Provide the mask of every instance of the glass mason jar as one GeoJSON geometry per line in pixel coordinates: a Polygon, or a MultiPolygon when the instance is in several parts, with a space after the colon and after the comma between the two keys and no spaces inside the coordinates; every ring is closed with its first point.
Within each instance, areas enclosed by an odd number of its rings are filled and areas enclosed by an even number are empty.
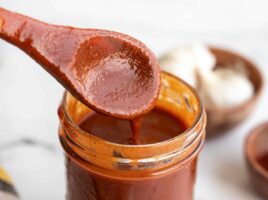
{"type": "Polygon", "coordinates": [[[198,155],[204,143],[205,135],[206,115],[199,98],[195,91],[187,84],[178,78],[166,73],[162,73],[162,84],[160,94],[156,106],[159,106],[167,111],[183,120],[187,125],[188,129],[177,136],[166,141],[153,144],[141,145],[126,145],[109,142],[92,135],[80,129],[78,125],[79,121],[93,111],[81,103],[66,91],[59,109],[60,125],[59,132],[60,140],[66,154],[67,182],[67,200],[189,200],[193,199],[193,189],[195,181],[198,155]]]}

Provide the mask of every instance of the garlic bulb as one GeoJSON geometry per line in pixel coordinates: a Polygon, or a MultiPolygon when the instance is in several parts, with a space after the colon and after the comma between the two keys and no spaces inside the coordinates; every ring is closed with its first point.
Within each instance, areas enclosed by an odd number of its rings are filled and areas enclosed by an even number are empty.
{"type": "MultiPolygon", "coordinates": [[[[216,65],[216,58],[205,45],[200,44],[196,44],[190,47],[184,47],[178,48],[166,54],[160,58],[159,62],[162,69],[181,78],[199,90],[202,100],[207,107],[231,107],[236,106],[246,101],[252,97],[254,92],[254,88],[251,82],[243,72],[239,72],[235,70],[237,63],[229,64],[230,66],[214,69],[216,65]]],[[[239,63],[240,67],[244,68],[243,63],[239,63]]]]}

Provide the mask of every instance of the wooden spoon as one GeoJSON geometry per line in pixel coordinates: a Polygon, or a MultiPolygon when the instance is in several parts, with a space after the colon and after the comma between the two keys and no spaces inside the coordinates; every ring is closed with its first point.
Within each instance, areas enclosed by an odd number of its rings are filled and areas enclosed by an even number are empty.
{"type": "Polygon", "coordinates": [[[59,26],[47,24],[19,14],[11,12],[0,7],[0,37],[10,43],[18,47],[33,58],[36,61],[78,99],[83,103],[101,113],[115,117],[125,119],[132,119],[148,112],[153,108],[159,93],[160,87],[160,69],[154,54],[141,42],[129,36],[119,33],[110,31],[94,29],[82,29],[64,26],[59,26]]]}

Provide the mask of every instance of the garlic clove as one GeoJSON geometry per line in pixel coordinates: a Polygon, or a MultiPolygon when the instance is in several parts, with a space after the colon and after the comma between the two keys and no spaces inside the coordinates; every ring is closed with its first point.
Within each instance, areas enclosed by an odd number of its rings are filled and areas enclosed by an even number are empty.
{"type": "Polygon", "coordinates": [[[175,49],[162,56],[159,60],[159,62],[161,69],[175,75],[175,76],[179,77],[194,87],[196,87],[197,86],[195,74],[195,64],[191,48],[184,47],[180,47],[180,48],[175,49]]]}
{"type": "Polygon", "coordinates": [[[216,58],[209,49],[208,47],[200,43],[199,43],[192,45],[192,50],[195,62],[197,73],[204,78],[209,74],[211,74],[212,73],[214,68],[216,65],[216,58]]]}

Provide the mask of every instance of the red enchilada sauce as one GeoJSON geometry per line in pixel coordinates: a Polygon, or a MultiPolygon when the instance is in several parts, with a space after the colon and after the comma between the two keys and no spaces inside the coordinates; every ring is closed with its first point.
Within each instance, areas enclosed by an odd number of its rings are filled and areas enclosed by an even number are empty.
{"type": "Polygon", "coordinates": [[[151,177],[145,180],[141,178],[120,179],[116,179],[95,175],[79,165],[73,160],[68,157],[66,161],[67,173],[67,200],[193,200],[193,187],[195,182],[196,166],[197,158],[195,158],[176,171],[158,178],[151,177]]]}
{"type": "MultiPolygon", "coordinates": [[[[161,177],[143,180],[143,177],[120,180],[105,177],[105,175],[99,176],[86,170],[68,157],[66,163],[68,179],[68,192],[67,199],[70,200],[151,200],[188,200],[192,199],[192,188],[194,181],[195,173],[196,159],[194,159],[188,163],[179,170],[161,177]]],[[[93,112],[80,121],[79,126],[81,129],[93,135],[110,142],[121,144],[133,144],[133,136],[137,137],[138,143],[142,145],[147,144],[151,144],[165,141],[175,137],[186,130],[187,126],[182,120],[159,108],[155,108],[149,113],[142,117],[140,128],[138,131],[138,136],[133,135],[131,128],[128,121],[112,118],[93,112]]]]}
{"type": "Polygon", "coordinates": [[[136,131],[132,132],[131,128],[128,121],[124,120],[117,119],[109,117],[96,113],[91,113],[84,119],[79,123],[79,127],[83,130],[91,134],[110,142],[121,144],[131,144],[136,143],[132,140],[137,140],[139,144],[151,144],[161,142],[177,136],[181,133],[186,130],[186,126],[182,120],[176,118],[176,117],[165,111],[155,108],[149,113],[142,117],[141,123],[136,131]]]}

